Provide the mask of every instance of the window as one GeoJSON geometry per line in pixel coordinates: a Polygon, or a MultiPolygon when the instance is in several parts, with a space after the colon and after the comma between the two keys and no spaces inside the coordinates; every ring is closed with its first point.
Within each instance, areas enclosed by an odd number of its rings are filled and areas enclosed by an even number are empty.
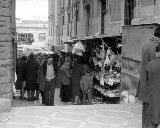
{"type": "Polygon", "coordinates": [[[125,0],[125,20],[124,18],[125,22],[125,25],[131,25],[131,22],[134,17],[134,9],[136,5],[136,0],[125,0]]]}
{"type": "Polygon", "coordinates": [[[76,21],[78,21],[80,20],[80,14],[78,13],[80,13],[79,9],[79,5],[76,5],[75,8],[76,21]]]}
{"type": "Polygon", "coordinates": [[[72,4],[71,3],[71,0],[68,0],[68,5],[72,4]]]}
{"type": "Polygon", "coordinates": [[[104,34],[104,25],[105,21],[106,7],[106,0],[102,0],[101,3],[101,16],[102,14],[101,19],[101,33],[104,34]]]}
{"type": "Polygon", "coordinates": [[[46,39],[46,33],[39,33],[38,40],[41,41],[45,41],[46,39]]]}
{"type": "Polygon", "coordinates": [[[68,13],[68,19],[67,30],[67,34],[69,37],[69,28],[71,20],[70,19],[70,13],[68,13]]]}
{"type": "Polygon", "coordinates": [[[72,22],[71,21],[71,17],[70,16],[71,14],[69,12],[68,17],[68,23],[72,22]]]}
{"type": "Polygon", "coordinates": [[[110,16],[111,22],[118,21],[122,20],[121,19],[121,0],[110,0],[109,5],[110,16]]]}
{"type": "Polygon", "coordinates": [[[62,20],[62,25],[64,25],[65,20],[63,15],[62,20]]]}
{"type": "Polygon", "coordinates": [[[141,5],[142,7],[146,6],[150,6],[155,4],[156,2],[156,0],[141,0],[141,5]]]}

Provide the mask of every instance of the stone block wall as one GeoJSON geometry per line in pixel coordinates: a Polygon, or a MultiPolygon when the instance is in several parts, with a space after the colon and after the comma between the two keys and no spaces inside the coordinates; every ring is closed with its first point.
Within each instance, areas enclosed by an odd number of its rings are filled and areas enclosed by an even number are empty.
{"type": "Polygon", "coordinates": [[[0,98],[7,98],[11,99],[12,97],[12,86],[14,82],[14,47],[14,41],[13,41],[15,28],[15,0],[0,0],[0,98]]]}

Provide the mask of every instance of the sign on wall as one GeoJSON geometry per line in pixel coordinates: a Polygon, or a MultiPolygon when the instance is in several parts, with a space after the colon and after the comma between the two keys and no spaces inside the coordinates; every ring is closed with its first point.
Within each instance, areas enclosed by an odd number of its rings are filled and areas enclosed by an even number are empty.
{"type": "Polygon", "coordinates": [[[32,44],[30,43],[34,42],[33,34],[31,33],[17,33],[17,40],[18,42],[22,42],[22,44],[32,44]]]}

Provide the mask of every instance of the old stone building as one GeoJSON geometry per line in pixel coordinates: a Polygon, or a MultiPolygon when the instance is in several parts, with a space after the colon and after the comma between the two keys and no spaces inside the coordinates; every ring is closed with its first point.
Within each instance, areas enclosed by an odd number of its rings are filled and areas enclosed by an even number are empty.
{"type": "Polygon", "coordinates": [[[15,0],[0,0],[0,52],[1,50],[0,57],[0,97],[7,98],[12,98],[12,86],[14,82],[15,61],[15,41],[14,37],[15,33],[15,0]]]}
{"type": "Polygon", "coordinates": [[[60,40],[60,9],[61,1],[59,0],[49,0],[48,3],[48,8],[49,6],[48,13],[48,20],[49,24],[48,29],[49,27],[48,31],[49,29],[48,33],[49,33],[48,41],[51,47],[53,44],[54,46],[57,45],[61,45],[59,44],[60,40]]]}
{"type": "MultiPolygon", "coordinates": [[[[132,44],[129,46],[122,46],[122,56],[123,60],[122,65],[122,86],[123,84],[133,91],[130,92],[135,95],[138,83],[139,77],[139,73],[141,49],[141,45],[135,44],[139,41],[143,41],[144,37],[149,38],[147,35],[151,34],[152,31],[144,29],[143,25],[146,24],[160,23],[160,0],[60,0],[58,4],[56,0],[54,0],[55,3],[60,5],[58,9],[58,15],[60,19],[54,21],[59,22],[57,30],[54,24],[53,28],[54,30],[56,29],[57,31],[54,31],[54,35],[58,33],[58,36],[52,35],[52,38],[60,38],[56,41],[53,41],[52,45],[61,45],[68,40],[85,38],[86,37],[93,37],[100,34],[107,38],[111,38],[122,42],[122,44],[128,39],[132,37],[132,42],[127,42],[127,44],[132,44]],[[123,26],[130,26],[131,28],[136,25],[140,26],[138,28],[142,32],[139,34],[134,34],[130,37],[127,33],[123,32],[123,26]],[[143,33],[148,33],[145,35],[140,35],[143,33]],[[127,53],[126,57],[123,53],[127,53]]],[[[134,30],[128,30],[130,32],[134,30]]],[[[53,24],[51,21],[50,24],[53,24]]]]}
{"type": "Polygon", "coordinates": [[[50,0],[49,3],[49,9],[50,41],[52,37],[53,38],[52,42],[51,40],[52,44],[61,45],[65,41],[69,39],[75,38],[79,38],[89,36],[93,36],[99,34],[103,34],[109,36],[120,36],[122,32],[122,26],[127,25],[137,25],[144,24],[159,23],[160,21],[159,17],[160,15],[160,1],[158,0],[58,0],[50,0]],[[58,38],[58,40],[55,39],[58,38]]]}
{"type": "Polygon", "coordinates": [[[53,45],[61,45],[67,40],[71,39],[84,37],[98,35],[96,34],[101,34],[109,36],[120,36],[121,34],[121,28],[124,24],[124,0],[58,0],[60,1],[55,0],[53,1],[49,1],[49,28],[50,37],[49,41],[51,41],[53,45]]]}
{"type": "Polygon", "coordinates": [[[153,34],[156,27],[160,22],[160,1],[158,0],[125,0],[124,19],[124,25],[125,25],[122,30],[122,65],[121,78],[121,82],[122,88],[127,88],[131,94],[135,95],[136,93],[140,77],[141,61],[142,48],[149,39],[153,34]]]}

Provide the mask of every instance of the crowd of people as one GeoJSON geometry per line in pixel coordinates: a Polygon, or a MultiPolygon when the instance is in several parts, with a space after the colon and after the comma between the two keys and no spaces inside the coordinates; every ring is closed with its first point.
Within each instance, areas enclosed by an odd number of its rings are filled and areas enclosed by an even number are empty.
{"type": "Polygon", "coordinates": [[[54,106],[55,91],[57,88],[61,90],[59,95],[61,102],[65,102],[69,104],[91,104],[92,102],[93,79],[93,74],[91,69],[87,64],[83,64],[81,61],[81,57],[77,56],[73,56],[69,54],[64,56],[63,57],[57,54],[37,54],[32,53],[28,56],[29,57],[23,56],[17,59],[17,63],[16,68],[17,79],[15,83],[15,86],[16,90],[20,90],[21,94],[21,99],[24,99],[30,101],[28,102],[39,100],[40,93],[42,97],[42,104],[44,104],[50,106],[54,106]],[[25,92],[27,92],[27,97],[24,97],[25,92]]]}

